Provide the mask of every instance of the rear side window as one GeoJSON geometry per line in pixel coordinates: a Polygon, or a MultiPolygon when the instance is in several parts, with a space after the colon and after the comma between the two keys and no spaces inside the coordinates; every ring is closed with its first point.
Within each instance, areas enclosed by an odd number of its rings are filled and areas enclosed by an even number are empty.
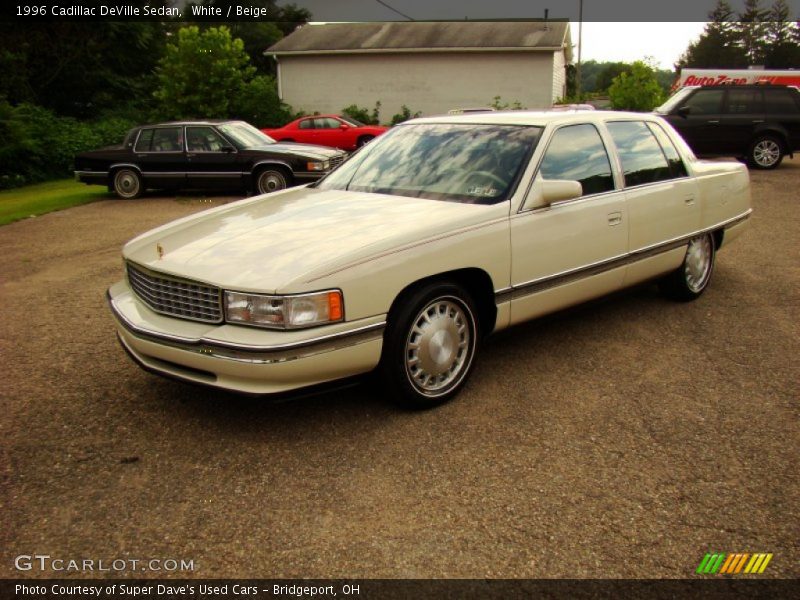
{"type": "Polygon", "coordinates": [[[140,134],[136,143],[135,150],[137,152],[149,152],[151,148],[152,141],[154,130],[152,129],[143,129],[140,134]]]}
{"type": "Polygon", "coordinates": [[[763,106],[761,89],[728,89],[728,96],[726,113],[731,114],[759,114],[763,113],[763,106]]]}
{"type": "Polygon", "coordinates": [[[578,181],[582,184],[584,196],[614,190],[614,183],[610,163],[606,149],[596,128],[591,123],[562,127],[556,131],[548,147],[540,167],[540,173],[544,179],[555,180],[569,180],[578,181]]]}
{"type": "Polygon", "coordinates": [[[795,100],[800,94],[793,94],[789,89],[773,89],[769,90],[765,89],[764,91],[766,108],[766,112],[770,114],[796,114],[800,113],[800,108],[795,100]]]}
{"type": "Polygon", "coordinates": [[[659,143],[669,165],[672,176],[676,178],[688,176],[686,168],[674,144],[662,127],[659,124],[651,122],[647,124],[651,131],[655,136],[659,143]]]}
{"type": "Polygon", "coordinates": [[[697,91],[684,102],[683,107],[690,107],[690,115],[717,114],[721,112],[721,107],[724,94],[724,90],[720,89],[703,89],[697,91]]]}
{"type": "Polygon", "coordinates": [[[618,150],[624,173],[626,187],[641,185],[672,179],[672,172],[660,145],[651,131],[643,121],[618,121],[608,123],[608,129],[618,150]]]}
{"type": "Polygon", "coordinates": [[[182,127],[172,127],[168,128],[157,128],[143,129],[136,144],[135,152],[181,152],[183,149],[183,132],[182,127]]]}

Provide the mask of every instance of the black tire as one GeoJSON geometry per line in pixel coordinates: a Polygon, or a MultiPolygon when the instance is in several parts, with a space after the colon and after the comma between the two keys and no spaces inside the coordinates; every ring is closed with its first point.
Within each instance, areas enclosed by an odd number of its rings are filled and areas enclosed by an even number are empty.
{"type": "Polygon", "coordinates": [[[291,176],[285,170],[278,167],[268,167],[260,170],[255,174],[254,181],[254,189],[256,194],[265,194],[285,189],[291,184],[291,176]]]}
{"type": "Polygon", "coordinates": [[[764,134],[757,137],[752,141],[748,149],[747,158],[747,165],[755,169],[769,170],[777,168],[781,163],[785,153],[783,141],[776,136],[768,134],[764,134]]]}
{"type": "Polygon", "coordinates": [[[141,176],[135,169],[123,168],[114,171],[111,184],[115,194],[122,199],[135,199],[141,196],[144,191],[144,186],[141,176]]]}
{"type": "Polygon", "coordinates": [[[374,136],[369,135],[365,135],[360,137],[359,137],[356,144],[356,148],[360,148],[368,143],[374,139],[374,136]]]}
{"type": "Polygon", "coordinates": [[[379,370],[383,380],[398,405],[414,409],[429,409],[452,399],[462,388],[471,372],[479,349],[481,330],[474,301],[468,292],[456,283],[429,283],[411,290],[399,298],[389,316],[379,370]]]}
{"type": "Polygon", "coordinates": [[[661,290],[668,297],[678,301],[690,301],[699,297],[706,289],[713,273],[715,261],[715,243],[711,233],[706,233],[693,238],[689,242],[683,262],[680,267],[663,279],[660,283],[661,290]]]}

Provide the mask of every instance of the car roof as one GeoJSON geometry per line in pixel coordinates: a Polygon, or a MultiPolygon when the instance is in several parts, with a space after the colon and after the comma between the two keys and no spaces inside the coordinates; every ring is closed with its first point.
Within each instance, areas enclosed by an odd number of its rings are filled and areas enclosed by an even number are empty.
{"type": "Polygon", "coordinates": [[[216,125],[237,122],[243,122],[239,119],[208,119],[204,120],[188,120],[172,121],[157,123],[151,123],[137,126],[136,128],[154,127],[173,126],[200,125],[216,125]]]}
{"type": "Polygon", "coordinates": [[[511,111],[502,111],[456,115],[443,115],[419,118],[407,121],[400,125],[430,123],[477,124],[539,126],[544,127],[549,124],[557,124],[577,122],[601,122],[611,120],[625,120],[629,119],[646,120],[659,120],[658,116],[648,113],[642,113],[618,111],[594,111],[578,110],[556,111],[528,111],[515,110],[511,111]]]}

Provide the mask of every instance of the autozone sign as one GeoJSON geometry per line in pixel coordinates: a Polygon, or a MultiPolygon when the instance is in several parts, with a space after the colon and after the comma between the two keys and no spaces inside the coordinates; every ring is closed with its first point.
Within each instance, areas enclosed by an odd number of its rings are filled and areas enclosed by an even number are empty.
{"type": "Polygon", "coordinates": [[[720,85],[766,83],[785,85],[800,86],[800,71],[796,70],[727,70],[705,69],[683,69],[674,87],[675,90],[685,86],[705,86],[720,85]]]}

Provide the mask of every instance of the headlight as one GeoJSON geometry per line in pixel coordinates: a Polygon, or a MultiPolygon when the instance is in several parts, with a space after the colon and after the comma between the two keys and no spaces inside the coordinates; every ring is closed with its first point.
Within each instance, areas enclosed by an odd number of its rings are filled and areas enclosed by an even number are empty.
{"type": "Polygon", "coordinates": [[[315,161],[313,162],[309,161],[307,164],[307,171],[325,171],[329,169],[330,165],[329,161],[325,161],[319,162],[315,161]]]}
{"type": "Polygon", "coordinates": [[[233,323],[241,323],[256,326],[281,329],[300,328],[336,322],[343,320],[343,305],[342,294],[338,289],[307,294],[287,296],[273,296],[225,291],[225,305],[226,321],[233,323]]]}

